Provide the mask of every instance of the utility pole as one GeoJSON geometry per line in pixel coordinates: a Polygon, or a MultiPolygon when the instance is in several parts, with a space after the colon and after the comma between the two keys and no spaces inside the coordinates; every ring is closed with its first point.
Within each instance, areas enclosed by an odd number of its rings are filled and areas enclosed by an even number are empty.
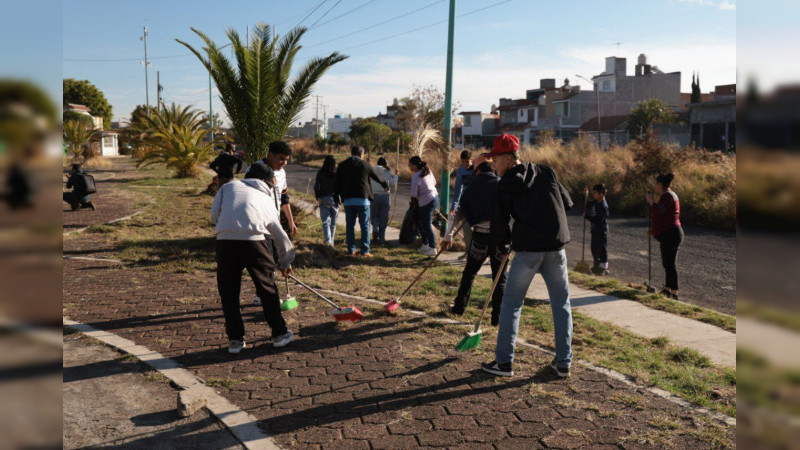
{"type": "Polygon", "coordinates": [[[315,124],[315,128],[318,132],[319,128],[319,101],[320,97],[319,95],[315,95],[316,101],[315,117],[314,118],[315,124]]]}
{"type": "Polygon", "coordinates": [[[146,99],[146,105],[149,110],[149,95],[148,72],[148,67],[150,64],[147,58],[147,48],[146,39],[148,31],[146,25],[143,28],[143,35],[140,39],[144,44],[144,57],[145,77],[146,99]]]}
{"type": "Polygon", "coordinates": [[[329,107],[329,105],[322,105],[323,111],[323,124],[325,131],[324,136],[327,140],[328,135],[327,124],[327,107],[329,107]]]}
{"type": "Polygon", "coordinates": [[[160,71],[157,71],[157,107],[160,109],[162,105],[161,99],[161,95],[162,87],[160,83],[160,71]]]}
{"type": "Polygon", "coordinates": [[[587,78],[580,75],[576,74],[576,78],[577,77],[586,81],[592,83],[596,94],[596,103],[597,125],[597,143],[600,148],[602,148],[601,133],[601,127],[600,104],[600,97],[599,95],[600,83],[595,83],[587,78]]]}
{"type": "Polygon", "coordinates": [[[451,147],[452,121],[452,91],[454,39],[456,0],[450,0],[447,53],[446,80],[444,114],[444,128],[443,133],[445,147],[447,156],[443,165],[441,177],[441,190],[440,209],[442,213],[446,215],[449,213],[450,194],[450,177],[448,165],[451,147]]]}

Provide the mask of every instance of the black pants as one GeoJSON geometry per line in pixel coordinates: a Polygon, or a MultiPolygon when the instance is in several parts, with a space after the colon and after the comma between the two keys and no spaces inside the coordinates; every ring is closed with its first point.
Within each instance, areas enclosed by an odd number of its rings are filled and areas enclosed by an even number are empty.
{"type": "MultiPolygon", "coordinates": [[[[468,254],[466,265],[463,272],[458,293],[454,303],[456,309],[464,309],[470,298],[472,286],[476,275],[487,258],[490,258],[490,262],[493,279],[497,276],[502,260],[497,251],[496,247],[490,244],[490,235],[486,233],[473,232],[468,254]]],[[[492,297],[492,314],[499,316],[500,309],[506,283],[506,269],[505,266],[492,297]]]]}
{"type": "Polygon", "coordinates": [[[597,232],[591,231],[591,251],[593,258],[594,266],[598,266],[602,263],[608,263],[607,240],[607,233],[603,232],[597,232]]]}
{"type": "Polygon", "coordinates": [[[90,201],[84,202],[80,199],[83,197],[73,192],[63,192],[63,201],[69,204],[73,209],[77,209],[79,207],[86,207],[92,202],[90,201]]]}
{"type": "Polygon", "coordinates": [[[279,295],[273,272],[275,268],[272,249],[272,241],[268,239],[257,241],[217,240],[216,246],[217,278],[218,289],[222,302],[227,334],[230,340],[243,340],[245,330],[240,309],[240,296],[242,273],[243,269],[247,269],[253,280],[257,294],[260,298],[265,318],[272,331],[272,338],[285,334],[287,330],[286,324],[281,313],[279,295]]]}
{"type": "Polygon", "coordinates": [[[678,290],[678,275],[676,266],[678,250],[684,238],[684,233],[681,227],[677,226],[661,233],[656,239],[659,241],[662,261],[662,264],[665,270],[665,275],[666,279],[665,286],[673,290],[678,290]]]}

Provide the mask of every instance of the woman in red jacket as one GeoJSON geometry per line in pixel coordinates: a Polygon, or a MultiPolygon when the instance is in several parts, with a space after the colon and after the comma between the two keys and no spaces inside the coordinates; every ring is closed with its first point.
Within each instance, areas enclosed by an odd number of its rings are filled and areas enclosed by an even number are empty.
{"type": "Polygon", "coordinates": [[[678,197],[670,188],[675,175],[671,174],[661,174],[656,177],[655,191],[660,197],[658,202],[654,202],[653,195],[648,193],[646,197],[648,203],[651,207],[652,227],[648,234],[659,241],[663,266],[665,270],[666,280],[665,287],[661,294],[678,300],[678,276],[676,264],[678,250],[684,238],[684,234],[680,221],[680,205],[678,197]]]}

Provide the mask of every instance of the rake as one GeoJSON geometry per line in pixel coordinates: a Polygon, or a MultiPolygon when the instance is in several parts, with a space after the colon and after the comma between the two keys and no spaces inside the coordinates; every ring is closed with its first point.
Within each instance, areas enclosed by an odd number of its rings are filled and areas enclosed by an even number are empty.
{"type": "Polygon", "coordinates": [[[588,204],[588,193],[585,193],[584,209],[583,226],[582,251],[581,261],[577,263],[574,269],[576,272],[588,274],[592,272],[588,264],[585,260],[585,254],[586,232],[586,220],[585,215],[587,210],[588,204]]]}
{"type": "Polygon", "coordinates": [[[304,283],[292,275],[288,276],[299,284],[313,293],[327,303],[336,308],[330,312],[336,321],[351,321],[355,322],[359,320],[363,317],[363,313],[356,307],[352,305],[344,308],[340,307],[314,289],[304,283]]]}
{"type": "MultiPolygon", "coordinates": [[[[401,300],[417,282],[422,276],[433,264],[444,251],[443,247],[440,248],[436,255],[427,263],[423,269],[411,283],[406,288],[401,295],[388,301],[384,306],[387,312],[392,313],[396,312],[400,305],[401,300]]],[[[464,224],[463,222],[456,230],[455,233],[460,231],[464,224]]]]}
{"type": "Polygon", "coordinates": [[[648,278],[644,283],[647,293],[655,293],[656,289],[652,283],[652,266],[651,262],[652,224],[652,211],[648,211],[648,270],[648,278]]]}
{"type": "Polygon", "coordinates": [[[281,303],[280,309],[283,311],[288,311],[297,308],[299,305],[297,299],[293,296],[291,296],[289,289],[289,281],[288,276],[285,280],[286,292],[286,297],[281,303]]]}
{"type": "Polygon", "coordinates": [[[499,280],[505,269],[505,266],[510,256],[510,253],[504,256],[499,269],[495,278],[491,289],[482,311],[475,325],[474,329],[465,336],[461,341],[456,344],[455,349],[458,351],[465,351],[473,349],[480,345],[482,337],[482,331],[480,327],[499,280]]]}

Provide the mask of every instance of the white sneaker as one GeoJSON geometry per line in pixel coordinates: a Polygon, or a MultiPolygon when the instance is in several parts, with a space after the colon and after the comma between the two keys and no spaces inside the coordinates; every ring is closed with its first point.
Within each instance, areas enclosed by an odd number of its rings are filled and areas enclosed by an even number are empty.
{"type": "Polygon", "coordinates": [[[231,340],[230,343],[228,352],[231,354],[238,354],[246,347],[246,343],[243,341],[235,340],[231,340]]]}
{"type": "Polygon", "coordinates": [[[254,305],[259,306],[261,305],[261,301],[257,294],[256,296],[255,294],[253,301],[254,305]]]}
{"type": "Polygon", "coordinates": [[[426,246],[423,246],[423,248],[422,253],[427,256],[431,257],[436,256],[437,252],[435,248],[426,246]]]}
{"type": "Polygon", "coordinates": [[[293,333],[291,331],[287,331],[285,334],[278,337],[274,339],[273,347],[280,348],[280,347],[284,347],[290,343],[293,337],[293,333]]]}

